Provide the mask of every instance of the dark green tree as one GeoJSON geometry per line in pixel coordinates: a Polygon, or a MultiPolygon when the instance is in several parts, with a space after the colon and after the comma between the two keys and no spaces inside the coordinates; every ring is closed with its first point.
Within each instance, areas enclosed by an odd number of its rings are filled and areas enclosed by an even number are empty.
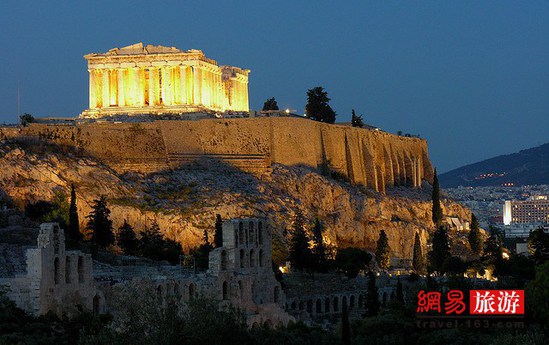
{"type": "Polygon", "coordinates": [[[215,228],[214,239],[214,244],[216,248],[219,248],[223,246],[223,222],[220,214],[216,214],[215,228]]]}
{"type": "Polygon", "coordinates": [[[526,300],[527,305],[527,309],[531,310],[536,319],[546,330],[549,329],[549,262],[545,262],[544,264],[537,265],[535,271],[535,279],[528,283],[526,290],[526,296],[529,296],[526,300]]]}
{"type": "Polygon", "coordinates": [[[434,173],[432,193],[432,219],[435,226],[437,228],[442,224],[443,216],[440,200],[440,190],[438,178],[436,169],[435,168],[434,173]]]}
{"type": "Polygon", "coordinates": [[[472,212],[471,222],[471,226],[470,231],[468,237],[469,243],[472,250],[474,254],[480,255],[482,252],[483,244],[483,240],[482,235],[480,232],[479,224],[476,216],[472,212]]]}
{"type": "Polygon", "coordinates": [[[203,235],[203,243],[192,251],[191,254],[194,258],[197,269],[202,270],[207,270],[209,267],[209,253],[213,250],[213,246],[209,241],[209,237],[207,232],[208,231],[204,230],[203,235]]]}
{"type": "Polygon", "coordinates": [[[30,114],[26,113],[22,114],[24,115],[20,115],[20,121],[21,125],[26,126],[28,126],[28,124],[33,123],[35,120],[34,116],[30,114]]]}
{"type": "Polygon", "coordinates": [[[467,268],[467,264],[460,258],[456,256],[451,256],[447,258],[446,258],[442,265],[441,270],[443,272],[448,274],[452,276],[456,276],[461,275],[464,273],[467,268]]]}
{"type": "Polygon", "coordinates": [[[329,104],[330,98],[328,98],[327,93],[323,88],[319,86],[308,90],[307,95],[306,116],[311,119],[322,122],[331,123],[335,123],[336,114],[329,104]]]}
{"type": "Polygon", "coordinates": [[[352,119],[351,123],[353,127],[357,127],[361,128],[364,127],[363,116],[364,115],[359,115],[357,116],[354,109],[352,109],[352,119]]]}
{"type": "Polygon", "coordinates": [[[529,252],[534,260],[539,264],[543,263],[549,259],[549,234],[545,233],[544,229],[540,227],[534,230],[529,234],[528,241],[528,248],[529,252]]]}
{"type": "Polygon", "coordinates": [[[273,97],[268,99],[264,102],[263,109],[261,110],[266,111],[275,110],[279,110],[279,108],[276,99],[273,97]]]}
{"type": "Polygon", "coordinates": [[[91,240],[98,246],[105,248],[114,243],[115,239],[113,232],[112,222],[110,218],[110,214],[111,212],[107,205],[106,198],[104,195],[93,201],[92,210],[86,218],[88,219],[87,228],[92,233],[91,240]]]}
{"type": "Polygon", "coordinates": [[[341,335],[342,345],[350,345],[351,343],[350,326],[348,308],[346,301],[344,301],[342,307],[342,316],[341,335]]]}
{"type": "Polygon", "coordinates": [[[119,227],[117,235],[117,242],[118,246],[122,249],[125,255],[138,255],[139,241],[136,236],[135,232],[132,226],[125,220],[124,221],[123,225],[119,227]]]}
{"type": "Polygon", "coordinates": [[[304,225],[304,221],[303,216],[300,211],[297,211],[294,221],[293,228],[291,232],[290,247],[290,261],[292,265],[292,268],[301,271],[310,268],[313,254],[309,246],[309,238],[305,230],[304,225]]]}
{"type": "Polygon", "coordinates": [[[164,239],[159,227],[158,223],[156,219],[154,219],[150,227],[148,227],[141,233],[141,237],[139,245],[139,253],[143,256],[149,258],[153,260],[163,260],[164,258],[163,254],[164,248],[164,239]]]}
{"type": "Polygon", "coordinates": [[[368,274],[368,280],[366,300],[366,307],[368,316],[375,316],[378,314],[380,307],[380,303],[378,294],[378,290],[376,284],[376,278],[374,273],[371,270],[368,274]]]}
{"type": "Polygon", "coordinates": [[[338,250],[335,260],[335,265],[338,270],[343,272],[347,277],[351,278],[355,278],[361,270],[366,269],[370,263],[372,258],[370,254],[366,251],[358,248],[348,247],[350,248],[346,248],[338,250]]]}
{"type": "Polygon", "coordinates": [[[313,229],[313,254],[315,261],[315,268],[318,272],[322,272],[324,273],[328,271],[328,262],[326,252],[326,250],[323,239],[323,225],[321,221],[316,217],[315,222],[313,229]]]}
{"type": "Polygon", "coordinates": [[[413,251],[413,259],[412,264],[415,271],[419,274],[424,274],[426,270],[426,266],[425,257],[423,254],[419,233],[416,233],[415,236],[413,251]]]}
{"type": "Polygon", "coordinates": [[[83,237],[80,231],[79,224],[79,220],[76,201],[76,195],[75,188],[74,184],[71,184],[71,196],[70,201],[69,212],[68,237],[73,241],[77,242],[82,241],[83,237]]]}
{"type": "Polygon", "coordinates": [[[381,230],[379,238],[377,242],[376,255],[376,260],[380,268],[384,269],[388,269],[390,265],[390,249],[387,236],[384,230],[381,230]]]}
{"type": "Polygon", "coordinates": [[[444,226],[440,226],[434,233],[432,243],[432,249],[429,253],[429,270],[432,272],[437,272],[442,273],[443,263],[451,256],[450,251],[450,247],[448,235],[446,228],[444,226]]]}

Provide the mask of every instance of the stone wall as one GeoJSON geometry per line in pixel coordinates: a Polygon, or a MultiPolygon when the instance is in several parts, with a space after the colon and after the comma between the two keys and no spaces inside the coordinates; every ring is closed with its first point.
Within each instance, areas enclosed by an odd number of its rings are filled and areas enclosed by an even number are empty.
{"type": "Polygon", "coordinates": [[[18,137],[39,138],[57,143],[76,146],[118,171],[151,172],[169,168],[206,166],[215,167],[230,165],[245,171],[258,172],[268,168],[272,162],[291,166],[302,165],[320,169],[328,169],[346,177],[354,183],[379,191],[394,185],[401,186],[420,187],[422,180],[432,181],[433,169],[429,159],[426,140],[397,136],[381,131],[326,124],[299,118],[278,118],[206,119],[196,121],[158,121],[146,123],[105,123],[79,124],[74,126],[60,125],[34,124],[15,131],[11,128],[0,130],[0,137],[18,137]]]}

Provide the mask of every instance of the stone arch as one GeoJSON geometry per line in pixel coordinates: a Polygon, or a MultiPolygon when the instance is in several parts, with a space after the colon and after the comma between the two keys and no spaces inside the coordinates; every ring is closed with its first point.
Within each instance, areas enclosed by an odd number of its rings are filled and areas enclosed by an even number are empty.
{"type": "Polygon", "coordinates": [[[338,312],[339,310],[339,299],[336,295],[333,299],[333,308],[334,312],[338,312]]]}
{"type": "Polygon", "coordinates": [[[229,287],[227,281],[224,281],[222,285],[222,299],[224,300],[228,300],[229,298],[229,287]]]}
{"type": "Polygon", "coordinates": [[[190,300],[194,298],[196,294],[196,285],[194,283],[190,283],[188,287],[189,299],[190,300]]]}
{"type": "Polygon", "coordinates": [[[248,229],[249,231],[249,238],[248,245],[254,245],[255,243],[255,230],[253,221],[251,221],[250,220],[248,229]]]}
{"type": "Polygon", "coordinates": [[[330,304],[331,302],[329,297],[328,296],[325,300],[325,313],[329,313],[330,311],[330,304]]]}
{"type": "Polygon", "coordinates": [[[57,256],[54,260],[54,281],[55,285],[59,284],[60,282],[60,266],[59,259],[57,256]]]}
{"type": "Polygon", "coordinates": [[[261,250],[260,248],[258,257],[259,261],[259,267],[264,267],[264,253],[262,248],[261,250]]]}
{"type": "Polygon", "coordinates": [[[227,254],[225,250],[222,250],[220,256],[221,256],[220,269],[222,271],[228,270],[227,269],[227,254]]]}
{"type": "Polygon", "coordinates": [[[264,328],[271,329],[272,327],[272,321],[268,319],[265,322],[264,320],[263,326],[264,328]]]}
{"type": "Polygon", "coordinates": [[[256,261],[254,249],[251,249],[249,253],[249,261],[250,267],[255,267],[256,265],[256,261]]]}
{"type": "Polygon", "coordinates": [[[316,302],[316,314],[321,314],[322,312],[322,303],[321,299],[317,299],[316,302]]]}
{"type": "Polygon", "coordinates": [[[343,296],[342,299],[342,309],[344,305],[347,305],[348,307],[347,300],[347,296],[343,296]]]}
{"type": "Polygon", "coordinates": [[[244,225],[242,221],[240,221],[239,224],[239,236],[238,234],[239,240],[239,245],[243,245],[244,243],[245,238],[244,229],[244,225]]]}
{"type": "Polygon", "coordinates": [[[65,282],[66,284],[70,284],[72,282],[71,271],[71,260],[70,256],[66,256],[65,267],[65,282]]]}
{"type": "Polygon", "coordinates": [[[240,249],[239,254],[240,268],[244,268],[245,266],[245,254],[244,249],[240,249]]]}
{"type": "Polygon", "coordinates": [[[256,329],[259,328],[259,323],[258,322],[254,322],[252,325],[252,329],[256,329]]]}
{"type": "Polygon", "coordinates": [[[274,289],[274,303],[279,303],[280,297],[280,288],[279,286],[275,286],[274,289]]]}
{"type": "Polygon", "coordinates": [[[258,224],[258,230],[257,230],[259,246],[263,244],[263,225],[261,221],[259,221],[258,224]]]}
{"type": "Polygon", "coordinates": [[[84,271],[83,257],[79,255],[77,265],[78,279],[78,283],[82,284],[85,280],[84,271]]]}
{"type": "Polygon", "coordinates": [[[103,313],[104,309],[104,300],[102,296],[98,294],[96,294],[93,298],[93,314],[96,315],[103,313]]]}
{"type": "Polygon", "coordinates": [[[307,312],[310,314],[314,313],[313,312],[313,302],[310,298],[307,302],[307,312]]]}

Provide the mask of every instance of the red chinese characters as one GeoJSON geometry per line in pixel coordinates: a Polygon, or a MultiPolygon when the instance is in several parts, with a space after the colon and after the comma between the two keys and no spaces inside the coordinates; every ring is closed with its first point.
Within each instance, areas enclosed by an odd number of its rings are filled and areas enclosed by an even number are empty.
{"type": "Polygon", "coordinates": [[[440,292],[426,292],[422,290],[418,294],[418,303],[417,307],[416,312],[421,313],[431,311],[436,311],[441,312],[441,302],[440,304],[441,296],[440,292]]]}
{"type": "Polygon", "coordinates": [[[483,315],[524,315],[524,290],[470,290],[470,314],[483,315]]]}
{"type": "Polygon", "coordinates": [[[448,301],[445,304],[445,310],[446,314],[451,314],[453,313],[458,315],[463,313],[465,311],[466,307],[464,300],[464,295],[462,291],[458,290],[451,290],[447,293],[447,297],[448,301]]]}

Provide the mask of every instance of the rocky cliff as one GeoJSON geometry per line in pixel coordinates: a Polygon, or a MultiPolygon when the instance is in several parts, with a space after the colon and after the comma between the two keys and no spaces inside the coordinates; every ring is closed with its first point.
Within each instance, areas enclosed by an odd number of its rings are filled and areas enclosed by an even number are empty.
{"type": "MultiPolygon", "coordinates": [[[[212,231],[216,212],[224,218],[247,216],[266,216],[273,219],[279,236],[283,239],[284,229],[290,228],[295,211],[300,210],[310,219],[318,217],[325,222],[327,240],[338,246],[359,246],[373,250],[381,229],[386,230],[394,256],[411,258],[414,233],[419,231],[425,244],[431,228],[430,186],[423,181],[423,189],[404,187],[388,188],[385,194],[346,181],[345,175],[333,174],[337,179],[320,174],[318,170],[306,164],[287,164],[275,163],[264,169],[251,173],[238,169],[223,159],[210,159],[213,169],[177,168],[145,173],[128,170],[115,170],[102,159],[90,156],[91,146],[104,145],[103,152],[121,149],[108,142],[98,142],[75,145],[63,145],[51,143],[63,136],[51,136],[46,141],[19,135],[16,140],[5,141],[0,148],[0,188],[18,205],[23,206],[27,201],[50,200],[56,189],[61,189],[68,195],[71,182],[77,186],[79,215],[83,225],[93,199],[102,194],[108,198],[116,228],[126,219],[140,231],[156,219],[167,236],[178,240],[187,248],[199,244],[204,230],[212,231]]],[[[469,220],[470,212],[448,200],[444,202],[445,214],[469,220]]],[[[136,143],[145,153],[154,151],[159,142],[152,138],[148,143],[136,143]]],[[[58,127],[58,133],[75,129],[58,127]]]]}

